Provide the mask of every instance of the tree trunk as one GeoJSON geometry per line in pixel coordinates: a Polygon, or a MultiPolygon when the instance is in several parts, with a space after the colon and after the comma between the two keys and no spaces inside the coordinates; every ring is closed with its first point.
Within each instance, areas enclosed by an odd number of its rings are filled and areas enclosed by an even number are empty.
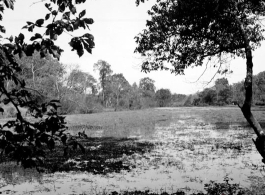
{"type": "Polygon", "coordinates": [[[240,107],[243,114],[246,119],[255,132],[257,136],[256,140],[253,140],[254,143],[258,151],[263,158],[262,162],[265,163],[265,137],[264,132],[259,123],[255,118],[251,111],[251,107],[253,98],[253,92],[252,88],[253,80],[253,69],[252,52],[249,39],[248,38],[243,25],[237,17],[235,17],[236,20],[240,29],[242,38],[243,38],[245,46],[246,64],[246,76],[244,84],[245,92],[245,99],[244,103],[242,107],[240,107]]]}
{"type": "Polygon", "coordinates": [[[34,89],[36,89],[35,80],[35,75],[34,66],[35,65],[31,64],[32,78],[34,89]]]}
{"type": "Polygon", "coordinates": [[[251,48],[249,44],[249,42],[247,42],[245,50],[246,54],[246,61],[247,71],[245,80],[244,84],[245,90],[245,100],[243,105],[241,108],[241,110],[244,116],[257,135],[256,142],[254,139],[253,141],[256,146],[256,147],[263,159],[262,161],[265,163],[265,137],[264,132],[259,123],[253,115],[251,111],[251,108],[253,97],[252,83],[253,79],[253,70],[252,53],[251,48]]]}

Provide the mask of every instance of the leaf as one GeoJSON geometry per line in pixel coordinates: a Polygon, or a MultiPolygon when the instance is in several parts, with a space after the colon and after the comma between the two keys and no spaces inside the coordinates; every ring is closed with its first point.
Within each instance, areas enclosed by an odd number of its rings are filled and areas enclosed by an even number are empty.
{"type": "Polygon", "coordinates": [[[25,49],[24,50],[25,54],[28,56],[32,56],[34,52],[34,47],[31,45],[27,45],[25,49]]]}
{"type": "Polygon", "coordinates": [[[21,28],[23,29],[28,29],[28,25],[26,25],[21,28]]]}
{"type": "Polygon", "coordinates": [[[29,39],[31,40],[29,41],[33,41],[40,38],[41,40],[42,38],[42,36],[38,33],[37,33],[29,39]]]}
{"type": "Polygon", "coordinates": [[[75,0],[76,4],[80,4],[85,2],[87,0],[76,0],[76,2],[75,0]]]}
{"type": "Polygon", "coordinates": [[[51,11],[51,6],[50,8],[51,4],[49,3],[45,3],[45,7],[50,11],[51,11]]]}
{"type": "Polygon", "coordinates": [[[4,111],[4,110],[1,106],[0,108],[0,112],[3,113],[4,111]]]}
{"type": "Polygon", "coordinates": [[[55,10],[53,10],[52,13],[52,15],[56,16],[57,15],[57,11],[55,10]]]}
{"type": "Polygon", "coordinates": [[[92,54],[92,50],[87,43],[84,43],[84,47],[88,53],[92,54]]]}
{"type": "Polygon", "coordinates": [[[34,23],[29,21],[25,22],[29,25],[33,25],[34,23]]]}
{"type": "Polygon", "coordinates": [[[29,32],[33,32],[33,30],[35,26],[33,25],[29,27],[28,30],[29,32]]]}
{"type": "Polygon", "coordinates": [[[50,18],[50,14],[46,14],[45,19],[46,20],[48,20],[50,18]]]}
{"type": "Polygon", "coordinates": [[[41,27],[43,25],[44,21],[44,19],[39,19],[34,23],[39,27],[41,27]]]}
{"type": "Polygon", "coordinates": [[[83,37],[84,37],[94,40],[94,36],[91,34],[87,33],[82,36],[83,37]]]}
{"type": "Polygon", "coordinates": [[[20,33],[17,38],[17,41],[15,41],[21,44],[25,41],[24,40],[25,36],[21,33],[20,33]]]}
{"type": "Polygon", "coordinates": [[[81,18],[86,14],[86,10],[83,10],[83,11],[79,13],[79,18],[81,18]]]}
{"type": "Polygon", "coordinates": [[[93,24],[94,22],[95,21],[91,18],[84,18],[83,21],[87,24],[93,24]]]}
{"type": "Polygon", "coordinates": [[[70,9],[71,13],[74,15],[76,13],[76,9],[73,5],[70,9]]]}
{"type": "Polygon", "coordinates": [[[70,12],[65,12],[62,17],[62,19],[64,19],[69,20],[70,18],[70,12]]]}
{"type": "Polygon", "coordinates": [[[77,53],[80,58],[84,53],[84,50],[82,44],[81,47],[77,49],[77,53]]]}
{"type": "Polygon", "coordinates": [[[13,42],[13,36],[11,35],[9,39],[10,42],[13,42]]]}
{"type": "Polygon", "coordinates": [[[3,33],[7,32],[6,31],[5,27],[0,25],[0,31],[3,33]]]}
{"type": "Polygon", "coordinates": [[[13,44],[8,43],[6,44],[3,45],[7,47],[10,49],[15,49],[15,46],[13,44]]]}
{"type": "Polygon", "coordinates": [[[15,0],[4,0],[4,2],[7,8],[9,8],[13,10],[14,8],[14,2],[13,1],[15,0]]]}
{"type": "Polygon", "coordinates": [[[76,20],[73,24],[74,30],[78,29],[79,27],[79,25],[80,21],[78,20],[76,20]]]}
{"type": "Polygon", "coordinates": [[[73,32],[74,29],[73,29],[72,25],[69,24],[66,28],[67,31],[69,31],[73,32]]]}

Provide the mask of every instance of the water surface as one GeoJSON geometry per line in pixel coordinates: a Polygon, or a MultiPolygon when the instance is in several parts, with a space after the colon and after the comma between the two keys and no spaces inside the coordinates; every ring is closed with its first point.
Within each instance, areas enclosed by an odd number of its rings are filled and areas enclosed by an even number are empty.
{"type": "MultiPolygon", "coordinates": [[[[132,190],[144,190],[148,189],[155,192],[165,191],[172,193],[180,189],[188,193],[203,191],[205,182],[207,183],[211,180],[218,182],[222,182],[225,175],[234,180],[231,183],[239,183],[242,187],[253,188],[257,182],[264,183],[265,179],[264,165],[262,164],[260,156],[254,147],[251,138],[256,138],[252,131],[245,122],[234,120],[230,117],[230,110],[222,112],[225,114],[215,114],[218,108],[204,109],[178,108],[176,109],[166,109],[171,115],[170,119],[163,119],[140,126],[127,125],[125,121],[118,118],[116,123],[108,128],[99,126],[96,128],[91,128],[87,126],[72,128],[71,133],[75,133],[77,129],[84,131],[88,135],[92,137],[122,137],[133,138],[134,142],[151,142],[154,146],[149,152],[141,153],[136,152],[130,155],[125,154],[116,159],[106,159],[110,161],[122,160],[123,164],[131,168],[128,170],[122,170],[118,173],[109,173],[105,175],[86,172],[66,172],[51,174],[40,174],[33,170],[24,170],[14,164],[5,164],[0,167],[0,192],[16,194],[92,194],[115,191],[132,190]],[[221,118],[227,116],[225,119],[221,118]]],[[[100,145],[94,146],[94,150],[100,150],[100,145]]],[[[75,159],[69,159],[69,162],[75,162],[75,159]]]]}

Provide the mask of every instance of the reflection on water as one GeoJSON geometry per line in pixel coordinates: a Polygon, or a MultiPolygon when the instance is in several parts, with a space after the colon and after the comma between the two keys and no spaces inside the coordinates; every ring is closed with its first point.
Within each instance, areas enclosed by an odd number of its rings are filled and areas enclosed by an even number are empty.
{"type": "Polygon", "coordinates": [[[94,175],[90,173],[80,173],[76,172],[66,173],[45,174],[41,175],[35,172],[23,172],[22,169],[8,170],[7,166],[2,166],[0,173],[1,178],[0,183],[0,192],[4,192],[11,191],[18,194],[26,193],[37,194],[69,194],[74,193],[79,194],[83,193],[90,194],[95,194],[101,192],[105,192],[127,190],[141,190],[150,189],[156,192],[165,191],[174,192],[180,189],[190,192],[203,190],[204,184],[211,180],[222,182],[225,176],[232,178],[235,183],[239,183],[244,187],[250,187],[256,180],[252,178],[257,175],[259,179],[263,179],[264,168],[259,155],[251,141],[251,137],[254,136],[251,130],[245,125],[234,123],[227,123],[223,122],[211,124],[205,122],[202,116],[194,114],[177,114],[169,124],[163,122],[156,124],[151,123],[144,127],[140,128],[130,128],[121,122],[108,129],[103,129],[99,127],[94,127],[88,128],[84,127],[77,129],[86,132],[90,137],[107,136],[125,136],[129,138],[139,138],[138,141],[149,141],[155,144],[154,148],[151,152],[142,154],[136,153],[129,155],[124,154],[121,158],[124,164],[133,168],[129,171],[121,171],[121,173],[110,173],[106,175],[94,175]]]}

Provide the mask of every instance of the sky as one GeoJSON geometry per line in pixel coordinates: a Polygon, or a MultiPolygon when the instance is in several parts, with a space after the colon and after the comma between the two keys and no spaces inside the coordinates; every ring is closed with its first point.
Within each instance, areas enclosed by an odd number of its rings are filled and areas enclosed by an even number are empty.
{"type": "MultiPolygon", "coordinates": [[[[217,75],[212,79],[217,69],[209,67],[201,77],[206,65],[202,67],[190,68],[186,70],[185,75],[175,75],[165,71],[159,71],[148,73],[141,72],[140,66],[143,59],[139,54],[135,54],[134,51],[137,46],[135,42],[134,37],[141,32],[145,28],[146,20],[149,19],[147,12],[155,2],[155,0],[150,0],[143,4],[137,7],[134,0],[87,0],[87,2],[77,7],[78,13],[86,8],[86,13],[85,17],[93,18],[94,22],[87,31],[95,36],[95,47],[91,54],[85,53],[80,59],[76,53],[71,50],[68,44],[71,38],[70,36],[66,34],[58,38],[57,42],[64,50],[60,60],[64,64],[74,67],[78,66],[83,71],[88,72],[98,79],[98,73],[93,70],[93,64],[100,60],[108,61],[114,73],[122,73],[131,85],[135,82],[138,84],[141,78],[148,77],[154,80],[157,89],[164,88],[170,89],[172,93],[185,94],[191,94],[202,90],[206,87],[210,87],[214,84],[214,80],[225,75],[217,75]]],[[[2,24],[6,27],[7,33],[2,36],[18,35],[21,31],[29,39],[31,34],[26,31],[21,28],[26,25],[26,21],[30,21],[34,22],[40,18],[44,18],[48,11],[44,6],[45,1],[37,0],[17,0],[15,3],[15,9],[5,11],[2,24]]],[[[246,67],[244,59],[235,59],[230,62],[228,68],[234,72],[226,76],[230,84],[243,80],[246,73],[246,67]]],[[[265,70],[265,66],[263,64],[265,60],[265,43],[263,42],[261,47],[256,50],[253,54],[254,70],[254,75],[265,70]]],[[[78,31],[76,35],[81,35],[85,33],[84,31],[78,31]]]]}

